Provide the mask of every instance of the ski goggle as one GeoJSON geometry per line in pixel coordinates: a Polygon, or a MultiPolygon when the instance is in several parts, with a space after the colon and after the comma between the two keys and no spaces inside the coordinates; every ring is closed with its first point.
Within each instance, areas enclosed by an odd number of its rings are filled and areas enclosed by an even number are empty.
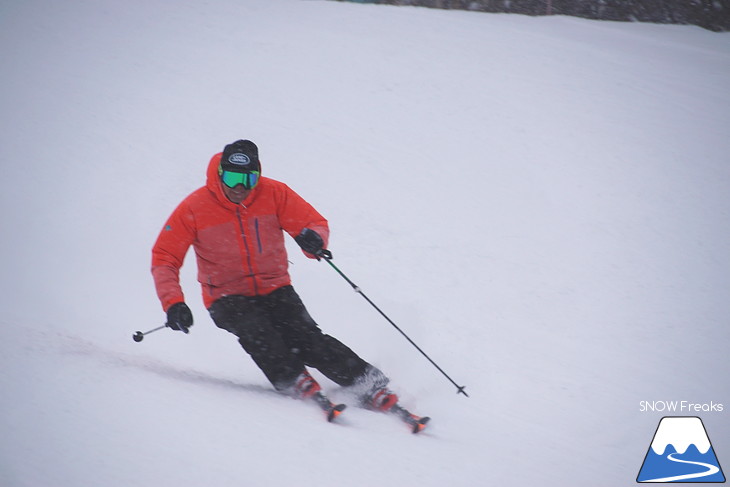
{"type": "Polygon", "coordinates": [[[251,189],[255,187],[259,180],[260,175],[260,171],[242,172],[225,171],[221,169],[219,172],[223,183],[229,188],[233,188],[241,183],[245,189],[251,189]]]}

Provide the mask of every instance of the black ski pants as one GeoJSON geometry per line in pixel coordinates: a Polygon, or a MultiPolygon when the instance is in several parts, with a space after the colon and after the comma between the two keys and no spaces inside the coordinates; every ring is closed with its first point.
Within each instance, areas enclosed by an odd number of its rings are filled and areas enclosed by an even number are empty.
{"type": "Polygon", "coordinates": [[[292,286],[284,286],[267,295],[250,297],[241,295],[226,296],[215,301],[208,310],[216,326],[236,335],[241,345],[278,391],[290,387],[307,366],[317,369],[334,382],[343,386],[349,386],[365,375],[370,366],[349,348],[335,338],[322,333],[318,326],[310,316],[300,298],[292,286]]]}

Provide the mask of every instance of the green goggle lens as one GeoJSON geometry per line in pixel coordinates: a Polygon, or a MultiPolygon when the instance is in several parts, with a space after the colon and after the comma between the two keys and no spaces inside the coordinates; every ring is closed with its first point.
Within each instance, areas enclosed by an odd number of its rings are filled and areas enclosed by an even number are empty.
{"type": "Polygon", "coordinates": [[[244,172],[239,172],[225,171],[225,170],[221,172],[221,180],[228,188],[233,188],[241,183],[245,189],[252,189],[258,183],[260,175],[260,171],[244,172]]]}

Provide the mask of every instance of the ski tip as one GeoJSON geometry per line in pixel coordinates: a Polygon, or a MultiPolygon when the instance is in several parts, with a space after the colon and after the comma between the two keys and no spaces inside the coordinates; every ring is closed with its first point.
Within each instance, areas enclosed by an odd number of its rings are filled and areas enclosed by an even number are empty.
{"type": "Polygon", "coordinates": [[[332,422],[333,421],[346,409],[346,405],[344,404],[338,404],[332,406],[327,413],[327,418],[328,422],[332,422]]]}

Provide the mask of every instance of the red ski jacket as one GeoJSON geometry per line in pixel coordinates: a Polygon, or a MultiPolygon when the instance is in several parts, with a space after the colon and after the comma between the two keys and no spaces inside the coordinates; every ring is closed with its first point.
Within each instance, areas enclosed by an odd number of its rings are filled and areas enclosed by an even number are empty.
{"type": "Polygon", "coordinates": [[[152,272],[158,296],[165,311],[173,304],[184,301],[184,295],[179,282],[179,272],[190,245],[194,247],[198,268],[198,280],[201,284],[204,303],[207,309],[221,296],[239,294],[249,296],[264,295],[291,283],[283,231],[295,238],[305,227],[315,231],[323,238],[326,249],[329,233],[327,221],[308,203],[285,184],[263,176],[244,202],[236,205],[225,196],[218,173],[221,153],[217,153],[210,161],[207,171],[207,185],[195,191],[182,201],[166,222],[152,250],[152,272]]]}

